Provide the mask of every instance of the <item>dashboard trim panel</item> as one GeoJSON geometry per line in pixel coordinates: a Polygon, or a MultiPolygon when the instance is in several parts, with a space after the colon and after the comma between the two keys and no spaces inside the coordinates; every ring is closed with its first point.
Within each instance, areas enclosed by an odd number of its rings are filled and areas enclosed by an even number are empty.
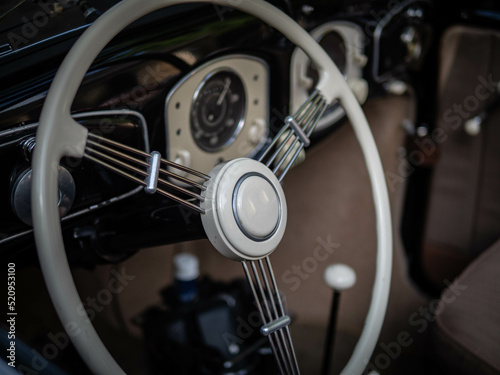
{"type": "MultiPolygon", "coordinates": [[[[96,117],[113,116],[123,116],[136,117],[139,121],[144,139],[144,147],[146,152],[150,152],[147,123],[146,120],[142,114],[133,110],[124,109],[122,110],[104,110],[78,113],[71,116],[75,119],[84,119],[96,117]]],[[[144,188],[140,186],[130,191],[115,197],[113,197],[99,203],[78,211],[61,218],[61,222],[74,218],[124,199],[136,194],[144,188]]],[[[27,130],[31,130],[38,127],[38,122],[13,129],[10,129],[0,133],[0,138],[13,135],[27,130]]],[[[34,229],[30,229],[25,231],[17,233],[7,237],[0,239],[0,245],[32,233],[34,229]]]]}
{"type": "Polygon", "coordinates": [[[167,156],[170,160],[207,174],[217,163],[244,156],[249,157],[254,157],[267,141],[269,130],[269,103],[268,98],[270,89],[269,78],[269,67],[266,61],[255,56],[240,54],[231,54],[214,59],[198,67],[180,80],[170,92],[165,101],[165,117],[167,156]],[[235,72],[242,80],[248,102],[245,110],[244,121],[234,138],[218,151],[208,152],[196,145],[191,133],[190,119],[192,102],[197,90],[206,78],[222,70],[235,72]],[[258,133],[257,142],[250,141],[250,131],[252,127],[257,128],[258,133]],[[245,70],[250,65],[258,74],[245,70]],[[199,164],[193,165],[192,160],[196,160],[199,164]],[[257,81],[253,78],[257,76],[257,81]],[[171,124],[181,124],[176,126],[171,124]]]}
{"type": "MultiPolygon", "coordinates": [[[[192,108],[200,97],[201,92],[206,83],[212,78],[219,73],[227,72],[236,75],[241,81],[242,79],[238,72],[233,69],[229,67],[219,67],[211,72],[203,78],[202,82],[200,83],[195,92],[192,99],[192,108]]],[[[214,152],[222,149],[230,145],[235,139],[239,134],[242,128],[245,123],[246,112],[248,104],[245,104],[243,116],[239,119],[238,124],[230,138],[222,145],[218,149],[214,150],[204,150],[210,152],[214,152]]],[[[245,101],[247,95],[245,88],[245,101]]]]}
{"type": "MultiPolygon", "coordinates": [[[[364,38],[362,30],[357,24],[351,22],[340,20],[336,20],[322,24],[310,31],[311,36],[318,42],[324,37],[331,32],[336,33],[343,39],[345,50],[345,69],[341,72],[346,80],[350,83],[354,82],[361,83],[363,79],[363,68],[366,63],[367,58],[364,54],[364,38]]],[[[290,105],[291,111],[293,114],[309,96],[307,84],[312,83],[312,79],[307,76],[307,68],[310,63],[309,57],[298,47],[293,53],[290,64],[290,83],[291,87],[290,96],[290,105]]],[[[345,114],[344,109],[337,103],[333,103],[318,122],[315,132],[318,132],[332,125],[343,118],[345,114]]]]}
{"type": "Polygon", "coordinates": [[[394,9],[389,12],[377,25],[374,32],[373,37],[374,44],[373,53],[372,75],[375,82],[380,83],[389,80],[392,76],[391,72],[381,75],[379,74],[380,56],[381,55],[380,51],[381,47],[380,45],[382,34],[384,29],[392,20],[406,8],[413,4],[418,3],[428,3],[428,0],[408,0],[398,5],[395,9],[394,9]]]}

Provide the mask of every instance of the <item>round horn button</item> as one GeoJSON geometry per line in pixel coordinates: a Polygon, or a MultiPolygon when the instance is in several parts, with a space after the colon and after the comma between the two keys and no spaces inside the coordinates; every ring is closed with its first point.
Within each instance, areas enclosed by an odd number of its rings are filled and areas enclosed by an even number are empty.
{"type": "Polygon", "coordinates": [[[201,192],[203,199],[200,206],[205,212],[200,216],[209,240],[216,249],[223,255],[236,261],[261,259],[269,255],[276,249],[284,235],[287,221],[287,210],[286,199],[282,188],[278,180],[271,170],[263,164],[253,159],[239,158],[218,165],[210,173],[210,179],[205,183],[206,189],[201,192]]]}
{"type": "Polygon", "coordinates": [[[248,237],[254,240],[264,240],[272,236],[278,226],[280,218],[280,203],[278,194],[270,182],[264,176],[254,175],[250,175],[242,178],[236,186],[233,198],[233,211],[238,225],[244,234],[248,237]]]}

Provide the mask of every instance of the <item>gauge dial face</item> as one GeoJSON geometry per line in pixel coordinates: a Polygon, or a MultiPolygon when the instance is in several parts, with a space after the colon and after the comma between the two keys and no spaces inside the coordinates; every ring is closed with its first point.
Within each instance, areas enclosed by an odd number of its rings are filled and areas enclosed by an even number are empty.
{"type": "Polygon", "coordinates": [[[231,71],[224,70],[207,76],[202,83],[196,92],[191,110],[191,130],[193,138],[198,146],[202,149],[209,152],[215,152],[228,145],[233,141],[243,126],[246,106],[246,97],[244,85],[238,75],[231,71]]]}

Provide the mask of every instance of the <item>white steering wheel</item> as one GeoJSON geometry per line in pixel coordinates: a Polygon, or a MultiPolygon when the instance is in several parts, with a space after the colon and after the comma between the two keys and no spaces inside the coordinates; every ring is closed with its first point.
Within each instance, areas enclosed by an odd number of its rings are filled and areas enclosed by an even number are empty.
{"type": "MultiPolygon", "coordinates": [[[[80,158],[84,156],[89,135],[87,129],[76,122],[70,115],[71,105],[85,74],[100,51],[122,30],[140,17],[167,6],[185,3],[210,3],[233,7],[255,16],[281,32],[308,55],[320,72],[320,80],[313,95],[296,114],[287,118],[286,127],[301,146],[307,146],[308,138],[326,105],[336,100],[342,105],[354,129],[364,155],[372,186],[377,225],[377,250],[376,273],[370,307],[361,336],[349,361],[341,374],[357,375],[364,371],[374,349],[384,320],[390,287],[392,260],[392,229],[388,194],[380,158],[367,121],[355,97],[333,62],[311,36],[289,17],[273,6],[261,0],[230,1],[224,0],[124,0],[97,19],[82,35],[65,58],[51,86],[43,108],[37,133],[36,146],[33,158],[33,188],[32,193],[34,232],[41,267],[52,301],[61,320],[79,353],[92,371],[97,374],[124,374],[102,343],[89,319],[76,314],[81,303],[69,267],[62,238],[58,207],[58,167],[61,158],[65,156],[80,158]]],[[[276,247],[283,234],[286,223],[286,202],[279,182],[285,173],[278,177],[264,165],[249,159],[238,159],[214,168],[211,174],[200,210],[207,235],[218,251],[231,258],[242,262],[256,297],[263,288],[257,281],[258,289],[253,285],[248,265],[256,272],[256,266],[268,265],[272,283],[264,278],[266,289],[276,285],[268,256],[276,247]],[[245,202],[256,198],[261,190],[273,196],[275,202],[272,206],[260,205],[272,219],[262,227],[245,210],[245,202]],[[228,192],[233,194],[233,203],[226,207],[222,198],[228,192]]],[[[289,333],[285,316],[281,316],[260,331],[269,333],[271,344],[291,343],[285,339],[289,333]]],[[[288,351],[280,368],[283,373],[298,374],[298,370],[288,351]]],[[[266,303],[261,310],[265,308],[272,315],[266,303]]]]}

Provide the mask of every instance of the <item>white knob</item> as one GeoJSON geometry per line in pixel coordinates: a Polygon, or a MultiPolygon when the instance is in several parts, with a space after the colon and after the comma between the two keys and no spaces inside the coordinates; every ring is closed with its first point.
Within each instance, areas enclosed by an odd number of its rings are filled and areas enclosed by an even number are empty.
{"type": "Polygon", "coordinates": [[[248,135],[249,139],[252,144],[257,145],[260,143],[263,138],[265,134],[265,130],[266,124],[264,120],[259,118],[253,121],[249,129],[248,135]]]}
{"type": "Polygon", "coordinates": [[[324,279],[327,285],[333,289],[337,291],[343,291],[350,288],[355,285],[356,279],[356,274],[354,270],[350,267],[346,265],[342,264],[333,264],[328,266],[324,274],[324,279]]]}
{"type": "Polygon", "coordinates": [[[480,133],[481,129],[482,121],[481,117],[477,116],[473,118],[466,121],[464,125],[464,128],[467,134],[471,136],[476,136],[480,133]]]}
{"type": "MultiPolygon", "coordinates": [[[[186,167],[191,167],[191,156],[189,151],[183,149],[179,150],[178,150],[174,159],[174,163],[179,164],[186,167]]],[[[176,173],[184,177],[187,176],[187,173],[179,170],[175,170],[176,173]]]]}
{"type": "Polygon", "coordinates": [[[198,259],[195,255],[187,253],[181,253],[174,256],[173,260],[175,271],[175,277],[177,280],[186,281],[195,280],[199,275],[199,263],[198,259]]]}
{"type": "Polygon", "coordinates": [[[393,80],[388,82],[384,85],[384,86],[387,92],[394,95],[401,95],[405,94],[408,90],[408,86],[405,82],[398,80],[393,80]]]}
{"type": "Polygon", "coordinates": [[[369,91],[369,87],[367,81],[362,78],[356,78],[352,77],[347,79],[347,82],[349,86],[355,95],[357,99],[360,104],[364,104],[368,96],[369,91]]]}

